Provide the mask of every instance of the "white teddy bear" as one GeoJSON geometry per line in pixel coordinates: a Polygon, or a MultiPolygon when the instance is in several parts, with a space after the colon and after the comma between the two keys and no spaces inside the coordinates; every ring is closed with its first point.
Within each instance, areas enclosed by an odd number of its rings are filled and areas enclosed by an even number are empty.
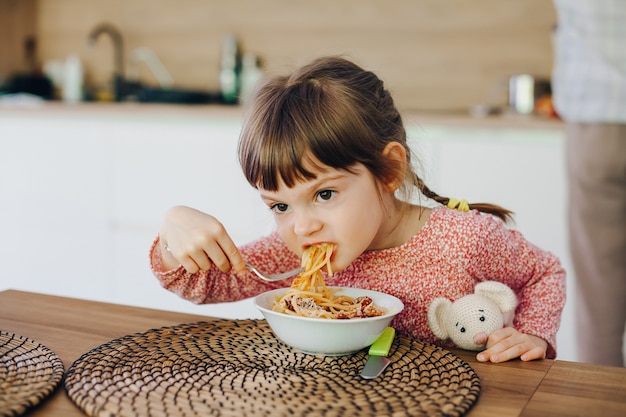
{"type": "Polygon", "coordinates": [[[428,312],[428,323],[434,335],[441,339],[450,339],[457,347],[468,350],[483,350],[491,332],[500,328],[512,325],[514,311],[517,305],[517,299],[514,292],[507,285],[494,281],[486,281],[475,285],[475,293],[464,296],[453,302],[445,298],[437,298],[430,304],[428,312]]]}

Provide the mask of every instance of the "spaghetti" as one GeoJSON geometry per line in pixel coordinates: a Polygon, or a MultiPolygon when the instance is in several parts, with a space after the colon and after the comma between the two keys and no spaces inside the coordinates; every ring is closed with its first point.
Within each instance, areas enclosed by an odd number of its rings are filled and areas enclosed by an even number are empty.
{"type": "Polygon", "coordinates": [[[316,318],[343,319],[373,317],[385,314],[384,310],[374,305],[373,300],[366,296],[354,298],[335,294],[338,289],[331,289],[326,287],[322,271],[325,267],[328,274],[333,275],[330,261],[335,245],[328,243],[309,246],[304,252],[302,258],[303,271],[293,282],[291,286],[284,295],[278,297],[273,307],[274,311],[292,315],[316,318]]]}

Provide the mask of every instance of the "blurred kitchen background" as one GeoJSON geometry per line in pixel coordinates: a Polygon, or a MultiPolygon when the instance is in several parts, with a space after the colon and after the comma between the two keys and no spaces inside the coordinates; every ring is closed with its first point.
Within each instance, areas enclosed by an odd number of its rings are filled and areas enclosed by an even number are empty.
{"type": "Polygon", "coordinates": [[[237,243],[243,243],[271,230],[274,222],[255,191],[243,180],[235,155],[246,89],[265,74],[285,73],[321,54],[342,54],[377,73],[386,83],[404,116],[420,170],[432,190],[458,198],[498,203],[517,212],[515,225],[529,240],[559,256],[568,272],[568,301],[558,337],[560,359],[577,360],[573,332],[574,286],[566,240],[565,186],[562,125],[550,107],[549,80],[552,63],[551,33],[557,19],[550,0],[314,0],[308,1],[266,0],[0,0],[0,290],[15,289],[226,317],[260,317],[249,301],[197,307],[160,288],[148,269],[148,250],[167,208],[183,203],[213,214],[224,223],[237,243]]]}
{"type": "Polygon", "coordinates": [[[148,47],[160,60],[171,76],[174,87],[213,91],[220,90],[219,77],[223,38],[228,34],[236,35],[242,51],[254,54],[261,59],[264,69],[271,73],[287,71],[315,57],[325,54],[345,54],[380,74],[392,91],[399,107],[405,110],[440,111],[464,111],[478,103],[505,104],[507,99],[507,80],[513,74],[527,74],[545,78],[550,76],[552,54],[550,34],[556,20],[551,1],[542,0],[474,0],[396,0],[391,2],[382,0],[319,0],[304,2],[281,0],[256,1],[252,0],[178,0],[109,0],[0,0],[0,78],[6,79],[16,72],[29,70],[34,65],[40,67],[50,60],[64,60],[71,54],[77,54],[83,64],[86,89],[101,88],[110,82],[114,69],[114,44],[111,37],[104,35],[91,49],[86,46],[91,31],[103,22],[111,23],[120,33],[123,46],[124,73],[137,72],[141,81],[154,85],[159,84],[147,65],[131,60],[131,51],[148,47]],[[35,38],[36,48],[33,60],[26,57],[24,45],[28,37],[35,38]]]}

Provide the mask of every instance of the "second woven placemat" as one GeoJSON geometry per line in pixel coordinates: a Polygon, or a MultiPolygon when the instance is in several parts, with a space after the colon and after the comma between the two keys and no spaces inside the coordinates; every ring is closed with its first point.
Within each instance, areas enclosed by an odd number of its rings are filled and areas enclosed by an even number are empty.
{"type": "Polygon", "coordinates": [[[6,331],[0,331],[0,416],[20,416],[39,404],[55,390],[62,380],[64,369],[62,361],[55,353],[45,346],[32,339],[6,331]]]}
{"type": "Polygon", "coordinates": [[[367,359],[366,350],[353,355],[337,357],[324,357],[305,354],[280,343],[264,320],[218,320],[155,329],[122,337],[95,348],[74,362],[66,374],[65,388],[72,401],[89,416],[283,416],[439,416],[456,416],[464,414],[477,400],[480,390],[479,378],[468,364],[448,351],[400,335],[396,337],[389,356],[393,363],[375,380],[363,380],[359,374],[367,359]]]}

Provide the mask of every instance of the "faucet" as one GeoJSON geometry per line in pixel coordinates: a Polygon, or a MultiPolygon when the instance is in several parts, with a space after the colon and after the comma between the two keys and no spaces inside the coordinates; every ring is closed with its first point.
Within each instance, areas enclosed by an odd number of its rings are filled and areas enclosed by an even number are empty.
{"type": "Polygon", "coordinates": [[[173,85],[173,80],[170,74],[156,54],[150,49],[146,47],[139,47],[131,51],[130,56],[131,63],[136,65],[130,65],[129,68],[128,78],[131,80],[137,80],[138,78],[136,63],[140,61],[143,61],[159,83],[160,87],[163,89],[170,89],[173,85]]]}
{"type": "Polygon", "coordinates": [[[108,34],[112,40],[114,48],[114,65],[113,84],[115,100],[117,101],[121,101],[125,93],[124,81],[123,48],[123,43],[121,34],[117,28],[109,23],[100,23],[88,34],[88,46],[91,47],[95,44],[98,38],[101,34],[108,34]]]}

